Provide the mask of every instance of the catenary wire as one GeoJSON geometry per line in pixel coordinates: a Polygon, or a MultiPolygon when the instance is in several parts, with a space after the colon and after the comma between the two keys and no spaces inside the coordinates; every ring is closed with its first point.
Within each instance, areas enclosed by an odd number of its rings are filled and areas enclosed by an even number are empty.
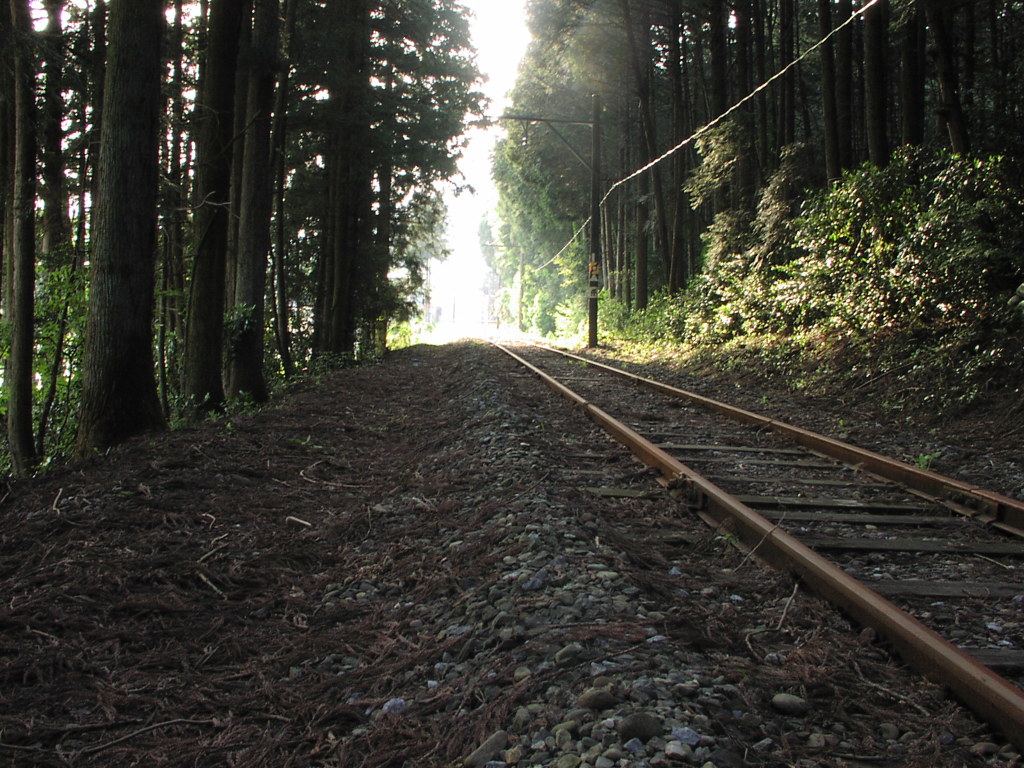
{"type": "Polygon", "coordinates": [[[719,124],[777,81],[828,42],[843,29],[852,23],[872,7],[878,4],[882,0],[870,0],[852,13],[850,17],[808,48],[797,57],[718,116],[711,120],[681,142],[650,162],[612,185],[601,200],[602,206],[616,189],[658,165],[682,149],[688,146],[701,136],[719,124]]]}
{"type": "MultiPolygon", "coordinates": [[[[704,134],[718,125],[809,57],[845,28],[862,16],[871,8],[879,4],[882,0],[870,0],[858,8],[845,20],[745,96],[719,115],[696,130],[688,137],[648,163],[612,184],[599,203],[603,207],[615,190],[650,170],[693,143],[704,134]]],[[[544,269],[561,256],[587,229],[592,216],[577,230],[569,241],[547,262],[537,269],[544,269]]]]}

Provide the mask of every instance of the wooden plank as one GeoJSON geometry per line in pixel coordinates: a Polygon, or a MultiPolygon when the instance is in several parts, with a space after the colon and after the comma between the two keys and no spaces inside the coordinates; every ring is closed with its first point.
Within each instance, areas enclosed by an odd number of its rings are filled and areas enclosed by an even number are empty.
{"type": "Polygon", "coordinates": [[[620,488],[594,487],[583,487],[581,490],[603,497],[614,498],[651,498],[660,494],[660,491],[620,488]]]}
{"type": "Polygon", "coordinates": [[[1024,650],[1017,649],[963,648],[964,651],[991,669],[999,671],[1020,670],[1024,669],[1024,650]]]}
{"type": "Polygon", "coordinates": [[[865,514],[837,512],[805,512],[781,510],[761,510],[762,516],[772,521],[823,523],[837,523],[857,525],[879,525],[922,526],[968,526],[974,524],[961,517],[947,516],[903,515],[865,514]]]}
{"type": "Polygon", "coordinates": [[[676,443],[671,442],[674,438],[682,436],[665,433],[645,433],[645,437],[651,440],[667,440],[674,450],[697,452],[708,451],[716,451],[740,453],[746,452],[764,454],[796,455],[811,456],[808,451],[796,448],[781,448],[746,446],[734,446],[711,444],[698,444],[676,443]]]}
{"type": "Polygon", "coordinates": [[[1000,542],[953,542],[942,540],[933,540],[909,538],[875,539],[859,539],[800,537],[803,543],[816,550],[875,551],[897,551],[935,553],[1000,555],[1014,557],[1024,557],[1024,544],[1000,542]]]}
{"type": "MultiPolygon", "coordinates": [[[[876,482],[859,482],[855,480],[835,480],[808,478],[785,478],[786,485],[805,485],[826,487],[868,489],[896,488],[895,484],[876,482]]],[[[779,478],[729,475],[721,475],[710,472],[707,476],[714,481],[723,480],[755,484],[757,483],[778,485],[779,478]]]]}
{"type": "MultiPolygon", "coordinates": [[[[789,461],[783,460],[756,459],[733,457],[716,457],[712,458],[692,457],[685,461],[697,464],[721,464],[725,463],[742,465],[809,468],[837,471],[842,465],[813,458],[789,461]]],[[[671,444],[657,444],[658,448],[667,451],[675,451],[675,446],[671,444]]]]}
{"type": "Polygon", "coordinates": [[[886,596],[961,598],[969,597],[990,598],[1011,598],[1024,592],[1024,585],[1001,582],[965,582],[906,580],[886,580],[868,582],[872,589],[886,596]]]}
{"type": "Polygon", "coordinates": [[[935,508],[933,506],[915,503],[876,501],[865,501],[853,499],[840,499],[823,497],[778,496],[761,495],[736,495],[736,499],[749,506],[758,508],[767,507],[780,507],[849,509],[860,511],[876,510],[882,512],[920,512],[935,508]]]}

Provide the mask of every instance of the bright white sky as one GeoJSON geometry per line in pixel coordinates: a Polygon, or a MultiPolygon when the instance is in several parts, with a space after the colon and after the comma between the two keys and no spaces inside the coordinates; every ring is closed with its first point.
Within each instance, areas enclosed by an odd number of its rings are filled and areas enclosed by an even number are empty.
{"type": "MultiPolygon", "coordinates": [[[[445,196],[449,209],[448,241],[452,254],[446,263],[432,263],[430,284],[433,306],[442,308],[442,323],[461,336],[478,332],[474,327],[484,321],[486,308],[482,288],[487,272],[478,240],[478,227],[484,216],[494,220],[493,211],[497,202],[497,194],[490,175],[491,152],[502,128],[474,129],[460,165],[464,179],[459,181],[471,186],[476,192],[445,196]]],[[[492,101],[488,113],[492,118],[501,115],[506,105],[505,97],[515,84],[519,64],[525,53],[529,38],[524,12],[525,0],[463,0],[474,16],[471,22],[473,39],[478,52],[477,64],[488,80],[482,88],[492,101]]]]}

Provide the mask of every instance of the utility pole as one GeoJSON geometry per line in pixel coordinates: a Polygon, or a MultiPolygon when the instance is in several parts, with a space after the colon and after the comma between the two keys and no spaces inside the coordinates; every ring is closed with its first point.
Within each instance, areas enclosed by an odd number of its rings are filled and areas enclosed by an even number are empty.
{"type": "Polygon", "coordinates": [[[543,123],[560,139],[580,162],[591,171],[591,209],[590,248],[588,278],[588,348],[596,348],[598,344],[598,312],[601,281],[601,131],[600,121],[601,101],[598,93],[592,96],[592,121],[552,118],[533,115],[502,115],[498,120],[512,120],[530,123],[543,123]],[[592,129],[591,155],[589,163],[585,158],[557,128],[557,124],[580,125],[590,125],[592,129]]]}
{"type": "Polygon", "coordinates": [[[600,179],[601,165],[601,156],[600,95],[593,94],[591,173],[591,210],[590,253],[588,300],[588,348],[593,349],[598,346],[598,316],[601,275],[601,183],[600,179]]]}

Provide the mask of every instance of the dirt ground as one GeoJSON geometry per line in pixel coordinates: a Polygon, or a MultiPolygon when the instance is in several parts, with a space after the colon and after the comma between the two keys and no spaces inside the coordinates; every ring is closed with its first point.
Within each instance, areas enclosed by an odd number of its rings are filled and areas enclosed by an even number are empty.
{"type": "MultiPolygon", "coordinates": [[[[503,410],[506,396],[489,376],[498,357],[481,344],[406,349],[377,365],[298,384],[270,407],[130,443],[90,460],[0,490],[0,766],[456,766],[534,694],[497,655],[488,656],[492,676],[511,696],[478,694],[478,678],[417,699],[417,718],[398,718],[410,681],[439,658],[469,654],[448,625],[459,600],[483,580],[506,546],[488,520],[538,494],[565,445],[523,458],[510,477],[493,472],[521,445],[550,439],[535,425],[556,423],[565,408],[541,389],[524,397],[543,415],[520,425],[503,410]]],[[[751,619],[718,615],[713,632],[678,620],[674,632],[688,646],[714,645],[751,619]]],[[[988,732],[950,704],[932,716],[965,744],[986,741],[988,732]]],[[[923,685],[924,704],[909,706],[895,693],[886,716],[921,720],[938,693],[923,685]]],[[[869,759],[861,764],[967,764],[976,757],[965,748],[942,761],[869,759]]],[[[624,542],[622,563],[664,562],[624,542]]],[[[670,593],[651,576],[642,587],[660,600],[670,593]]],[[[621,642],[636,644],[635,630],[622,623],[621,642]]],[[[803,764],[854,765],[835,756],[803,764]]],[[[568,501],[568,508],[595,509],[593,500],[568,501]]],[[[580,445],[595,440],[587,426],[580,426],[580,445]]],[[[791,584],[778,583],[782,605],[791,584]]],[[[807,658],[829,663],[806,645],[807,658]]],[[[478,647],[498,651],[497,638],[478,647]]]]}

